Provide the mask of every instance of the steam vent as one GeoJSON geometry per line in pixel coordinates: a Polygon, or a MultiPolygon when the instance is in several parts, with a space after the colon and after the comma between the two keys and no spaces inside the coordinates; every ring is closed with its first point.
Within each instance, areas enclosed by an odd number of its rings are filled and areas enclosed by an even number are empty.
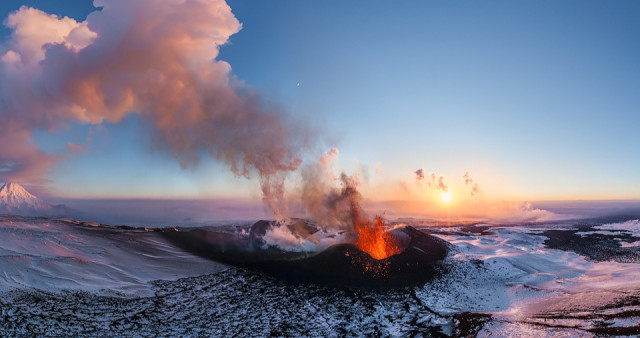
{"type": "MultiPolygon", "coordinates": [[[[268,244],[265,236],[277,225],[268,221],[259,221],[252,225],[248,234],[240,234],[230,231],[215,231],[200,229],[185,231],[166,230],[163,235],[180,247],[193,253],[216,261],[257,270],[288,282],[325,284],[341,286],[371,288],[401,287],[431,280],[440,270],[440,263],[448,254],[449,244],[445,241],[410,227],[397,228],[389,232],[399,246],[399,252],[383,259],[376,259],[355,244],[349,243],[335,244],[314,252],[287,250],[268,244]]],[[[311,238],[319,230],[301,220],[283,226],[298,238],[311,238]]]]}

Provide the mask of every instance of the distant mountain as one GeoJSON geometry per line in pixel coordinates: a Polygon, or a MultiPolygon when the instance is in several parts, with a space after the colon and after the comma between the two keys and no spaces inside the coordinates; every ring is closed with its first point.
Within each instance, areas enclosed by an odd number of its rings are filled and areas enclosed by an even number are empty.
{"type": "Polygon", "coordinates": [[[0,213],[14,214],[32,216],[44,216],[61,215],[70,210],[65,205],[58,205],[54,206],[42,200],[28,192],[24,187],[17,183],[7,182],[0,189],[0,213]]]}

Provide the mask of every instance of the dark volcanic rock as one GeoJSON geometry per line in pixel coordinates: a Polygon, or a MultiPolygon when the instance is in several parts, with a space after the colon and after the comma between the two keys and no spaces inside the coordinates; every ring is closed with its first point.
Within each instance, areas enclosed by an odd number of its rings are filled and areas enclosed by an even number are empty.
{"type": "Polygon", "coordinates": [[[155,295],[151,297],[128,297],[72,291],[53,293],[36,290],[16,290],[0,295],[0,337],[74,337],[78,336],[87,337],[154,337],[267,337],[271,336],[302,337],[442,336],[440,323],[447,325],[450,317],[433,313],[420,298],[409,296],[406,290],[380,290],[336,288],[319,285],[293,285],[249,270],[232,267],[221,272],[171,281],[153,281],[155,295]]]}
{"type": "MultiPolygon", "coordinates": [[[[219,233],[200,229],[186,232],[163,232],[166,237],[182,248],[198,255],[221,262],[259,270],[287,281],[296,282],[305,282],[362,287],[388,287],[410,285],[429,280],[437,274],[440,268],[440,263],[448,254],[449,244],[445,241],[410,227],[393,230],[394,236],[400,240],[405,249],[400,253],[381,260],[376,260],[353,244],[346,243],[334,245],[318,253],[289,252],[273,248],[262,247],[258,234],[271,226],[267,221],[260,221],[252,227],[253,234],[247,240],[229,233],[219,233]]],[[[305,231],[313,233],[304,227],[296,225],[305,231]]]]}
{"type": "Polygon", "coordinates": [[[249,234],[250,238],[255,239],[261,238],[262,237],[266,234],[267,230],[271,228],[273,224],[273,222],[265,220],[260,220],[255,223],[251,226],[249,234]]]}
{"type": "Polygon", "coordinates": [[[580,224],[576,225],[576,229],[567,230],[565,229],[544,231],[541,235],[548,238],[543,242],[546,247],[566,251],[571,251],[595,261],[607,261],[611,260],[623,263],[635,263],[640,262],[640,248],[636,246],[628,247],[621,247],[620,240],[627,242],[634,242],[640,240],[640,238],[634,236],[627,231],[600,229],[594,228],[595,225],[600,225],[605,222],[601,222],[593,224],[580,224]]]}

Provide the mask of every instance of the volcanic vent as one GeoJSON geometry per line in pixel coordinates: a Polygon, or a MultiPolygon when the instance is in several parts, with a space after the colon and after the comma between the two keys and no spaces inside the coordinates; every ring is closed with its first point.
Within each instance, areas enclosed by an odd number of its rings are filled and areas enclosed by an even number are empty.
{"type": "Polygon", "coordinates": [[[361,287],[391,287],[409,285],[429,280],[438,272],[439,264],[446,256],[449,250],[448,243],[409,226],[397,228],[390,231],[384,231],[382,218],[378,218],[372,232],[380,231],[385,235],[373,241],[367,233],[365,242],[394,243],[383,250],[376,246],[374,255],[394,253],[378,260],[368,252],[363,250],[355,243],[341,243],[332,245],[322,250],[312,252],[304,251],[288,251],[267,243],[269,232],[276,227],[285,227],[301,240],[312,242],[319,242],[320,233],[325,234],[312,224],[301,220],[285,224],[276,222],[260,221],[254,224],[247,233],[234,233],[230,231],[207,229],[198,229],[190,231],[166,231],[162,234],[184,249],[204,257],[224,263],[259,270],[276,277],[292,282],[304,282],[361,287]]]}
{"type": "Polygon", "coordinates": [[[449,249],[447,242],[407,226],[389,230],[383,218],[377,215],[372,222],[367,218],[360,205],[361,197],[353,180],[342,173],[340,180],[343,188],[313,195],[322,197],[314,210],[322,210],[332,221],[329,226],[300,219],[289,219],[278,221],[258,221],[249,228],[241,231],[226,231],[222,228],[214,229],[200,229],[189,231],[165,231],[164,235],[179,246],[193,253],[221,262],[260,270],[277,277],[290,281],[312,282],[354,286],[373,287],[398,286],[416,283],[430,279],[438,270],[439,263],[447,256],[449,249]]]}

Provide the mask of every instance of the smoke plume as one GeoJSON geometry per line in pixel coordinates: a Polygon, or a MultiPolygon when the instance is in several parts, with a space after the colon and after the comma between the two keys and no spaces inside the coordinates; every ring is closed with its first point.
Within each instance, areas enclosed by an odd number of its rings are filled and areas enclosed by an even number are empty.
{"type": "Polygon", "coordinates": [[[448,187],[443,176],[438,177],[435,173],[431,173],[427,178],[424,168],[421,168],[413,172],[416,177],[416,182],[420,187],[422,184],[422,182],[426,181],[429,188],[433,187],[437,190],[444,192],[448,192],[448,187]]]}
{"type": "Polygon", "coordinates": [[[463,176],[463,178],[466,186],[467,185],[472,184],[473,182],[473,181],[470,177],[469,173],[467,171],[463,176]]]}
{"type": "Polygon", "coordinates": [[[138,114],[152,128],[154,145],[171,153],[184,168],[196,165],[204,154],[227,163],[236,175],[248,177],[257,173],[265,200],[279,217],[282,211],[285,177],[300,166],[299,149],[307,143],[301,126],[293,127],[278,109],[270,107],[248,88],[230,76],[230,64],[217,59],[219,48],[242,27],[224,0],[95,0],[93,5],[103,8],[92,13],[82,23],[67,17],[63,18],[24,6],[9,16],[5,23],[13,31],[0,59],[0,179],[34,182],[42,179],[59,157],[46,154],[33,143],[30,135],[34,129],[52,130],[61,124],[71,122],[97,124],[104,122],[117,123],[130,114],[138,114]]]}
{"type": "Polygon", "coordinates": [[[421,186],[422,181],[425,179],[425,172],[423,168],[421,168],[414,171],[414,173],[416,177],[416,183],[421,186]]]}
{"type": "Polygon", "coordinates": [[[470,177],[469,172],[467,172],[463,175],[464,183],[465,181],[465,186],[471,186],[470,195],[472,196],[476,195],[479,191],[479,187],[477,183],[474,183],[472,178],[470,177]]]}
{"type": "Polygon", "coordinates": [[[345,173],[341,173],[339,177],[335,176],[331,167],[339,152],[337,148],[333,148],[318,160],[317,163],[309,163],[302,167],[300,171],[301,177],[301,185],[300,200],[303,211],[307,213],[309,217],[323,227],[332,228],[349,229],[351,222],[351,212],[352,206],[358,206],[358,202],[360,195],[357,190],[357,177],[348,177],[345,173]],[[340,183],[342,187],[337,187],[335,183],[340,183]]]}
{"type": "Polygon", "coordinates": [[[448,186],[444,181],[444,177],[442,176],[441,175],[438,179],[436,186],[435,184],[436,189],[446,192],[448,191],[448,186]]]}

